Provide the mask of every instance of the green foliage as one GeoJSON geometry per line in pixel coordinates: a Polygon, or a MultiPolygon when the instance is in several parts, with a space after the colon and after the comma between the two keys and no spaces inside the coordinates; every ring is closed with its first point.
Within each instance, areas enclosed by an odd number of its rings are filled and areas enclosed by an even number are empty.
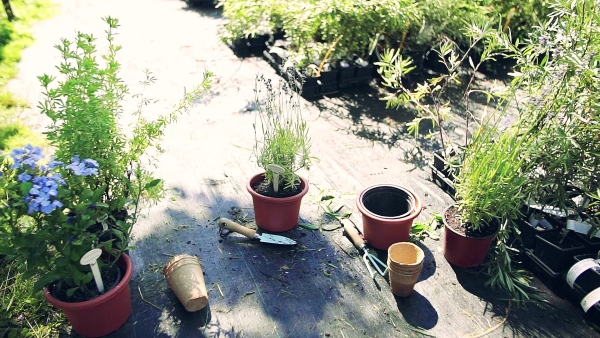
{"type": "MultiPolygon", "coordinates": [[[[5,16],[0,16],[0,67],[0,88],[17,73],[16,66],[21,57],[21,51],[33,41],[30,32],[30,28],[34,21],[49,17],[53,12],[53,7],[48,0],[12,0],[11,4],[18,19],[10,24],[5,16]]],[[[0,89],[0,148],[6,151],[16,147],[21,147],[27,144],[45,145],[42,136],[32,132],[23,124],[19,121],[16,115],[16,108],[26,105],[19,102],[8,92],[0,89]]]]}
{"type": "MultiPolygon", "coordinates": [[[[61,75],[59,79],[46,75],[38,77],[45,90],[45,97],[39,106],[42,112],[53,120],[46,133],[49,143],[56,148],[56,159],[66,161],[76,155],[97,160],[100,169],[97,177],[87,177],[89,185],[95,189],[106,185],[101,201],[108,204],[110,212],[110,223],[114,225],[115,236],[124,235],[120,249],[125,249],[132,226],[137,220],[140,205],[145,199],[158,200],[163,196],[160,181],[142,164],[142,158],[147,155],[150,149],[161,151],[160,142],[166,127],[177,120],[179,115],[188,111],[193,100],[198,99],[210,86],[211,73],[205,72],[203,82],[190,92],[184,92],[183,98],[170,113],[153,120],[146,119],[142,113],[143,108],[153,102],[142,96],[137,110],[133,113],[136,119],[133,125],[131,134],[127,134],[125,128],[118,123],[123,113],[121,101],[128,92],[128,88],[119,77],[120,66],[116,56],[121,47],[114,42],[114,30],[119,26],[117,19],[109,17],[104,19],[108,25],[106,36],[108,43],[108,52],[102,55],[103,65],[98,62],[96,54],[95,39],[92,35],[79,32],[74,40],[62,39],[56,49],[61,53],[63,60],[57,68],[61,75]],[[113,215],[127,211],[125,220],[118,219],[113,215]]],[[[155,78],[147,71],[143,86],[151,85],[155,78]]]]}
{"type": "Polygon", "coordinates": [[[559,0],[553,6],[553,12],[547,22],[535,30],[525,45],[513,46],[512,50],[518,58],[518,67],[511,86],[520,90],[522,98],[517,107],[519,111],[519,124],[526,128],[531,128],[535,152],[531,154],[532,170],[527,185],[527,192],[531,200],[544,205],[552,205],[565,210],[571,209],[578,213],[584,211],[587,203],[575,204],[569,193],[569,186],[573,185],[582,190],[586,199],[600,188],[600,110],[600,75],[598,69],[600,61],[600,37],[597,33],[600,28],[600,9],[597,2],[580,0],[571,1],[559,0]]]}
{"type": "Polygon", "coordinates": [[[0,335],[5,330],[3,337],[27,337],[31,336],[40,337],[50,337],[52,332],[56,332],[56,328],[65,321],[64,317],[61,311],[53,308],[44,298],[41,291],[34,289],[34,284],[37,278],[26,278],[18,266],[14,261],[0,259],[0,329],[0,335]]]}
{"type": "Polygon", "coordinates": [[[478,231],[494,220],[503,222],[516,219],[519,214],[519,210],[525,199],[525,193],[522,187],[527,181],[530,170],[530,163],[527,158],[532,151],[533,144],[531,138],[522,136],[524,131],[513,127],[500,133],[493,127],[481,127],[475,136],[471,145],[467,148],[461,169],[456,178],[455,184],[457,205],[460,212],[462,222],[473,231],[478,231]]]}
{"type": "Polygon", "coordinates": [[[501,225],[500,231],[496,237],[495,245],[491,247],[490,259],[484,264],[485,268],[485,272],[489,277],[485,284],[487,286],[506,291],[518,305],[530,300],[542,301],[543,299],[536,289],[530,285],[532,278],[530,272],[517,265],[522,263],[517,261],[518,252],[507,244],[509,240],[511,232],[516,231],[517,226],[507,221],[501,225]]]}
{"type": "Polygon", "coordinates": [[[474,79],[482,63],[488,61],[493,61],[503,47],[491,20],[483,23],[472,23],[466,26],[464,35],[470,39],[469,49],[462,51],[459,45],[448,38],[443,38],[433,50],[438,56],[447,73],[440,74],[416,85],[414,89],[403,82],[403,78],[415,68],[411,60],[403,57],[399,50],[385,50],[382,56],[382,62],[375,62],[383,79],[383,85],[396,90],[385,98],[388,108],[399,108],[409,105],[416,109],[418,113],[417,117],[408,124],[408,130],[416,138],[422,132],[420,126],[423,121],[430,121],[435,131],[431,130],[426,134],[426,138],[437,137],[447,159],[446,148],[451,141],[445,131],[445,123],[454,115],[451,109],[452,103],[446,94],[448,89],[453,86],[463,85],[461,98],[463,98],[466,114],[467,130],[470,122],[475,120],[470,111],[470,96],[475,93],[484,93],[488,99],[488,103],[495,98],[500,98],[502,93],[499,87],[490,88],[486,90],[474,88],[474,79]],[[470,56],[470,52],[479,45],[483,45],[480,60],[476,64],[470,56]],[[463,67],[468,67],[469,75],[465,78],[460,76],[463,67]]]}
{"type": "Polygon", "coordinates": [[[267,0],[258,1],[244,0],[220,0],[219,5],[223,7],[223,15],[227,20],[221,33],[222,41],[229,42],[243,38],[253,37],[263,34],[270,34],[281,28],[289,39],[294,60],[301,65],[315,64],[319,66],[324,59],[328,59],[333,65],[337,60],[356,57],[365,58],[373,51],[373,47],[398,49],[404,51],[424,53],[444,38],[454,41],[461,47],[468,46],[470,37],[464,34],[463,28],[467,22],[490,20],[511,30],[514,37],[522,37],[548,13],[547,0],[510,1],[488,0],[471,1],[437,0],[421,0],[417,1],[401,0],[309,0],[289,1],[267,0]]]}
{"type": "Polygon", "coordinates": [[[0,123],[0,149],[3,151],[8,151],[14,148],[22,147],[28,144],[44,145],[46,141],[41,135],[34,133],[26,126],[20,122],[12,122],[8,124],[0,123]]]}
{"type": "MultiPolygon", "coordinates": [[[[58,78],[45,75],[39,77],[45,97],[38,107],[53,121],[46,134],[55,151],[55,160],[71,164],[73,158],[87,159],[93,159],[97,174],[79,175],[74,169],[56,164],[44,166],[13,166],[7,158],[3,163],[0,191],[7,198],[0,209],[0,253],[14,258],[26,268],[26,276],[40,275],[36,289],[56,281],[69,286],[69,293],[85,289],[92,278],[91,273],[78,261],[90,248],[117,249],[116,258],[128,247],[132,227],[136,222],[144,201],[162,198],[162,183],[143,165],[148,161],[152,164],[153,157],[148,150],[155,149],[160,150],[160,142],[166,127],[190,109],[193,100],[197,99],[209,88],[211,73],[206,72],[202,83],[189,92],[185,92],[181,101],[173,107],[172,112],[149,121],[142,113],[143,107],[153,102],[142,96],[137,110],[133,112],[134,122],[127,131],[119,122],[124,113],[121,102],[129,89],[119,78],[120,67],[116,56],[121,47],[114,43],[114,31],[118,26],[118,19],[106,17],[108,52],[102,55],[102,65],[96,59],[95,38],[89,34],[77,33],[75,40],[62,39],[56,47],[62,54],[63,60],[57,68],[60,74],[58,78]],[[65,182],[53,178],[57,186],[42,195],[36,181],[39,176],[48,181],[56,173],[61,174],[65,182]],[[52,205],[56,208],[36,210],[36,206],[52,205]]],[[[37,163],[42,150],[28,148],[37,163]]],[[[155,80],[148,72],[143,85],[149,85],[155,80]]]]}
{"type": "Polygon", "coordinates": [[[72,288],[82,288],[88,281],[89,269],[81,265],[79,260],[90,248],[98,246],[98,234],[90,230],[99,217],[107,215],[107,205],[101,202],[101,196],[107,186],[91,187],[85,177],[94,175],[96,162],[80,159],[86,169],[82,171],[72,166],[79,166],[79,159],[70,161],[68,165],[51,161],[44,164],[41,148],[27,146],[21,149],[14,149],[9,156],[5,154],[0,156],[0,194],[5,197],[0,207],[0,255],[13,259],[22,266],[26,267],[25,278],[38,274],[40,278],[35,286],[38,290],[43,286],[60,279],[72,288]]]}
{"type": "Polygon", "coordinates": [[[281,19],[284,14],[277,11],[285,7],[286,2],[274,0],[264,0],[260,1],[252,0],[219,0],[217,7],[223,7],[223,15],[228,20],[224,23],[223,30],[220,34],[223,42],[227,43],[244,38],[252,38],[260,35],[273,33],[279,27],[281,27],[281,19]]]}
{"type": "Polygon", "coordinates": [[[269,183],[273,183],[273,172],[266,167],[272,163],[285,169],[280,175],[279,186],[285,189],[293,189],[301,184],[297,171],[310,166],[312,158],[310,154],[310,138],[308,134],[308,124],[304,121],[301,110],[299,94],[292,86],[296,85],[291,80],[289,84],[281,80],[275,88],[270,79],[266,79],[262,76],[257,76],[255,83],[255,104],[257,109],[256,120],[254,124],[255,136],[254,154],[258,165],[265,170],[265,176],[269,183]]]}
{"type": "Polygon", "coordinates": [[[416,243],[424,241],[426,238],[430,238],[434,240],[439,240],[439,236],[437,232],[439,228],[443,225],[443,219],[441,214],[437,213],[433,213],[432,217],[428,222],[423,222],[415,221],[411,227],[409,237],[409,241],[416,244],[416,243]]]}

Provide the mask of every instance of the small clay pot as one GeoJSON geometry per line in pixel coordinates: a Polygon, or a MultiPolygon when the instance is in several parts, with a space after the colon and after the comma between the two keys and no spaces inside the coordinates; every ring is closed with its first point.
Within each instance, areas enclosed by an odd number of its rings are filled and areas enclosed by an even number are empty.
{"type": "Polygon", "coordinates": [[[163,268],[163,272],[169,285],[179,300],[188,312],[193,312],[198,311],[205,307],[208,303],[208,298],[202,270],[197,257],[188,255],[177,255],[170,260],[163,268]]]}

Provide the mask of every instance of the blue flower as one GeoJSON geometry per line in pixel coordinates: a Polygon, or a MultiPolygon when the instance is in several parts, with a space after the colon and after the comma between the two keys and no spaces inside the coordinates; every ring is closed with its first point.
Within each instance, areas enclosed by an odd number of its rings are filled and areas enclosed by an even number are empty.
{"type": "Polygon", "coordinates": [[[23,182],[27,182],[31,180],[32,178],[32,176],[26,172],[24,172],[18,175],[18,180],[23,183],[23,182]]]}
{"type": "Polygon", "coordinates": [[[89,159],[85,159],[82,161],[79,160],[79,156],[77,155],[72,158],[72,159],[70,164],[64,167],[73,171],[75,175],[79,176],[83,176],[98,175],[98,164],[95,160],[89,159]]]}
{"type": "Polygon", "coordinates": [[[56,173],[50,176],[41,176],[35,177],[32,181],[33,185],[29,191],[25,200],[28,204],[28,213],[31,214],[38,211],[48,215],[57,208],[64,206],[60,201],[56,200],[59,186],[65,184],[60,174],[56,173]]]}
{"type": "Polygon", "coordinates": [[[33,169],[37,169],[37,162],[44,157],[42,153],[42,149],[39,147],[34,147],[29,144],[23,148],[17,148],[12,150],[10,155],[14,161],[14,163],[11,167],[11,169],[21,168],[26,165],[33,169]]]}

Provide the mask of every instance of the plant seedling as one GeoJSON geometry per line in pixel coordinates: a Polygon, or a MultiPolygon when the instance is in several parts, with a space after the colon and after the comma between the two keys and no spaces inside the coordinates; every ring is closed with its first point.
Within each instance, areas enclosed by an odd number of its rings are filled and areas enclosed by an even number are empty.
{"type": "Polygon", "coordinates": [[[104,290],[104,285],[101,276],[99,268],[97,263],[97,259],[101,256],[103,250],[99,249],[92,249],[83,256],[80,260],[80,265],[90,265],[91,270],[99,292],[102,293],[104,290]]]}
{"type": "Polygon", "coordinates": [[[272,171],[274,173],[273,178],[273,187],[275,192],[278,192],[279,178],[279,174],[283,173],[285,170],[284,168],[278,165],[274,164],[269,164],[268,166],[267,164],[267,169],[272,171]]]}

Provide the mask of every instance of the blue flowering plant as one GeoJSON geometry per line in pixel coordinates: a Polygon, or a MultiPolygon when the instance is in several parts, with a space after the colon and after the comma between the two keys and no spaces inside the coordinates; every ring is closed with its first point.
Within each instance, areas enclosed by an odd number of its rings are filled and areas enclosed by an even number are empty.
{"type": "Polygon", "coordinates": [[[101,240],[103,228],[99,226],[108,214],[108,205],[101,201],[106,186],[92,187],[86,179],[98,175],[98,163],[92,159],[81,159],[76,155],[66,164],[52,159],[46,160],[40,148],[29,145],[22,148],[14,149],[8,154],[0,154],[0,192],[2,199],[0,206],[0,254],[20,261],[26,269],[26,274],[39,277],[37,284],[38,289],[49,284],[61,285],[69,296],[96,287],[93,282],[88,286],[93,277],[89,267],[80,264],[81,257],[92,248],[103,248],[110,251],[112,239],[101,240]]]}

